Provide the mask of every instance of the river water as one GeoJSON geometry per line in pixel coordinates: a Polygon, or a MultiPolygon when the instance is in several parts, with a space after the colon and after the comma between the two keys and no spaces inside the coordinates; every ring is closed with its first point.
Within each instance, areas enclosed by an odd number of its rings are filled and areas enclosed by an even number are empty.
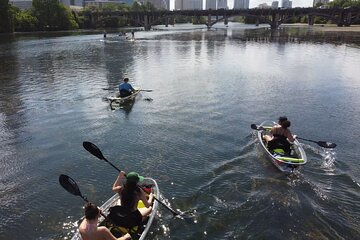
{"type": "Polygon", "coordinates": [[[66,192],[58,183],[59,174],[67,174],[77,182],[83,195],[99,205],[112,196],[111,187],[118,172],[105,162],[98,160],[82,148],[82,141],[91,141],[98,146],[109,161],[124,171],[136,171],[157,180],[161,193],[160,198],[171,207],[195,215],[191,222],[173,217],[168,210],[160,206],[157,220],[148,239],[359,239],[360,233],[360,144],[354,140],[360,136],[360,47],[359,34],[316,33],[306,28],[262,32],[252,26],[230,24],[228,28],[220,26],[210,31],[178,26],[146,32],[136,32],[136,42],[131,42],[115,33],[108,33],[106,40],[102,34],[75,34],[71,33],[1,36],[0,47],[0,239],[69,239],[76,229],[76,223],[83,213],[83,200],[66,192]],[[266,120],[276,120],[279,115],[286,115],[292,122],[292,131],[299,136],[310,139],[335,142],[338,146],[333,150],[326,150],[313,143],[302,141],[309,162],[293,175],[287,176],[280,172],[266,159],[250,126],[266,120]],[[131,108],[112,110],[102,98],[113,94],[121,79],[128,76],[132,84],[154,92],[142,92],[131,108]]]}

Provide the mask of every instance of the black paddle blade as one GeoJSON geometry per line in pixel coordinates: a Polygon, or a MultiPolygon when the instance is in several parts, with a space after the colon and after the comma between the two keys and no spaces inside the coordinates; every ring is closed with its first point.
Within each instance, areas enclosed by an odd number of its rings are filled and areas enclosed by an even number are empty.
{"type": "Polygon", "coordinates": [[[251,124],[251,128],[255,130],[258,130],[258,128],[256,124],[251,124]]]}
{"type": "Polygon", "coordinates": [[[99,148],[94,144],[90,142],[84,141],[83,143],[83,147],[89,152],[98,158],[102,160],[106,160],[99,148]]]}
{"type": "Polygon", "coordinates": [[[323,141],[319,141],[317,142],[319,146],[326,148],[335,148],[337,145],[334,143],[323,141]]]}
{"type": "Polygon", "coordinates": [[[62,174],[59,177],[59,182],[62,187],[70,193],[76,196],[81,196],[82,198],[82,195],[77,184],[76,183],[72,178],[66,175],[62,174]]]}

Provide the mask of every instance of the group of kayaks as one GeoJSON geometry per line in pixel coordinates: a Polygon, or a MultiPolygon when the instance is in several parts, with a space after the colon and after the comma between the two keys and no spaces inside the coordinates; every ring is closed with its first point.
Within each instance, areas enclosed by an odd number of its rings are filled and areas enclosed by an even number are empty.
{"type": "MultiPolygon", "coordinates": [[[[145,239],[145,238],[154,219],[156,214],[159,202],[166,207],[176,215],[177,213],[160,201],[156,197],[160,197],[160,191],[157,182],[151,178],[145,178],[141,186],[148,193],[152,192],[157,200],[153,202],[152,212],[146,220],[141,226],[137,226],[130,229],[116,224],[116,210],[119,205],[120,207],[121,202],[118,194],[115,194],[100,207],[102,211],[107,217],[101,217],[99,220],[99,226],[106,226],[112,233],[116,237],[120,237],[128,233],[131,235],[132,239],[145,239]]],[[[263,136],[270,133],[271,128],[275,126],[277,123],[273,121],[266,121],[258,125],[252,124],[251,128],[255,130],[258,139],[259,145],[269,160],[282,172],[289,174],[294,172],[294,170],[307,163],[307,156],[301,144],[297,139],[291,144],[290,151],[285,152],[281,147],[269,150],[263,136]]],[[[142,89],[136,87],[135,90],[130,96],[121,98],[119,95],[114,95],[107,98],[111,105],[117,104],[118,105],[125,104],[129,101],[133,101],[142,89]]],[[[75,195],[81,196],[83,198],[77,186],[72,182],[65,177],[65,180],[60,180],[60,183],[66,190],[75,195]]],[[[88,142],[84,142],[84,147],[96,157],[109,163],[95,145],[88,142]]],[[[307,140],[309,141],[318,143],[322,147],[334,148],[337,144],[325,142],[318,142],[311,140],[307,140]]],[[[72,238],[72,240],[80,240],[81,237],[78,231],[72,238]]],[[[139,200],[138,208],[144,207],[143,203],[139,200]]],[[[110,163],[110,164],[119,171],[115,166],[110,163]]]]}

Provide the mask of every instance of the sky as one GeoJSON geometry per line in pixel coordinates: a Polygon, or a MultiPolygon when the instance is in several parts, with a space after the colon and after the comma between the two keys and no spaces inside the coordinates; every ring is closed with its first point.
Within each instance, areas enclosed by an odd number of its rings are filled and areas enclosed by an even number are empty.
{"type": "MultiPolygon", "coordinates": [[[[292,7],[312,7],[313,0],[292,0],[292,7]]],[[[262,3],[266,3],[270,6],[273,1],[274,0],[250,0],[250,8],[256,7],[260,4],[262,3]]],[[[230,8],[232,8],[234,3],[234,0],[228,0],[229,9],[230,8]]],[[[170,9],[173,9],[174,7],[174,1],[176,0],[170,0],[170,9]]],[[[282,0],[277,0],[279,1],[279,5],[281,5],[282,0]]],[[[204,3],[204,5],[206,0],[203,0],[204,3]]]]}

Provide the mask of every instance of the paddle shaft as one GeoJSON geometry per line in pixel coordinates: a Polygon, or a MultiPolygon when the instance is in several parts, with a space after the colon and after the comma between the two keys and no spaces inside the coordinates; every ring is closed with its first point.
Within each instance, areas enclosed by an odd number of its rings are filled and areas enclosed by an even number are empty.
{"type": "Polygon", "coordinates": [[[296,137],[299,139],[311,142],[315,143],[319,143],[318,142],[313,140],[307,139],[300,137],[296,137]]]}

